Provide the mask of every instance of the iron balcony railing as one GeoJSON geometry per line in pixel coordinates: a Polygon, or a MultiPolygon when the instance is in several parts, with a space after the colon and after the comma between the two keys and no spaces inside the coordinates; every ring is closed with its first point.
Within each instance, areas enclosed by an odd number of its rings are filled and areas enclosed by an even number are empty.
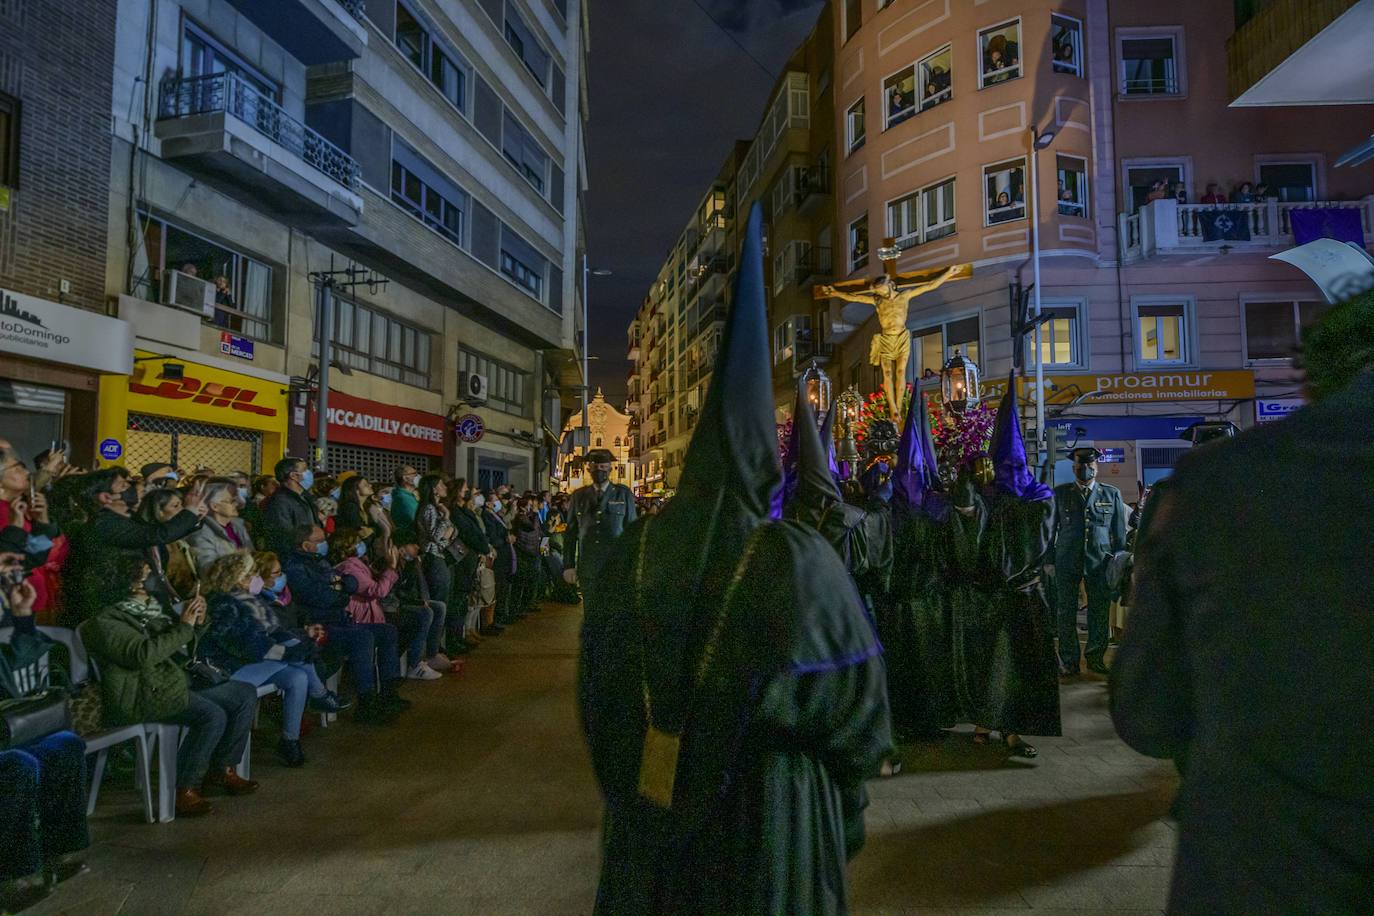
{"type": "Polygon", "coordinates": [[[366,0],[338,0],[341,7],[347,12],[359,20],[363,18],[366,12],[366,0]]]}
{"type": "Polygon", "coordinates": [[[168,77],[161,82],[159,119],[173,119],[220,112],[229,114],[295,155],[336,182],[350,189],[358,187],[361,169],[355,160],[321,135],[286,113],[281,107],[233,72],[194,77],[168,77]]]}
{"type": "Polygon", "coordinates": [[[816,247],[803,250],[799,253],[794,273],[795,281],[799,286],[804,285],[812,279],[828,277],[833,274],[833,263],[832,252],[829,247],[816,247]]]}

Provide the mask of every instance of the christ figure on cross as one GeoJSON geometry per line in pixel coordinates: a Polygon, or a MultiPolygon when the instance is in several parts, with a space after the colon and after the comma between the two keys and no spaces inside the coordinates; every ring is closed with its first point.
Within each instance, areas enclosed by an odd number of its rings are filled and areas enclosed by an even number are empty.
{"type": "Polygon", "coordinates": [[[813,299],[833,297],[874,307],[879,320],[880,332],[873,339],[870,347],[869,362],[881,369],[890,406],[891,418],[900,425],[906,371],[911,349],[911,335],[906,326],[911,300],[951,280],[972,277],[972,264],[953,265],[940,270],[897,274],[896,261],[899,252],[892,238],[887,238],[878,253],[884,267],[884,275],[873,280],[848,281],[832,285],[819,285],[813,289],[813,299]]]}

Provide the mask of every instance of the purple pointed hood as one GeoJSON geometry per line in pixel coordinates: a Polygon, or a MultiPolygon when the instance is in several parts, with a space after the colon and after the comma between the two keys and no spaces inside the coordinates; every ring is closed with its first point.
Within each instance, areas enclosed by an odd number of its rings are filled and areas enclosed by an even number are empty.
{"type": "Polygon", "coordinates": [[[929,476],[920,438],[916,399],[913,400],[904,424],[897,451],[896,465],[892,478],[895,502],[912,509],[921,506],[928,488],[929,476]]]}
{"type": "Polygon", "coordinates": [[[989,452],[994,468],[994,485],[998,494],[1031,501],[1049,498],[1053,495],[1049,487],[1035,480],[1029,468],[1018,416],[1014,375],[1009,378],[1007,391],[999,407],[989,452]]]}

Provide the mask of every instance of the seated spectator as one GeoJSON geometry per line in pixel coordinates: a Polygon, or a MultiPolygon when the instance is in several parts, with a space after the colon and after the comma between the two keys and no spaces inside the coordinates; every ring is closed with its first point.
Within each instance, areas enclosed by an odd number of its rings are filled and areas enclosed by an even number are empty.
{"type": "MultiPolygon", "coordinates": [[[[198,592],[200,587],[200,573],[194,551],[184,538],[148,548],[148,556],[153,572],[145,586],[148,592],[159,599],[167,609],[198,592]]],[[[170,488],[157,488],[147,492],[133,517],[147,524],[161,524],[171,520],[183,511],[182,495],[178,490],[170,488]]]]}
{"type": "Polygon", "coordinates": [[[294,633],[281,626],[271,601],[261,594],[265,582],[255,573],[254,558],[246,549],[217,558],[204,573],[210,623],[200,639],[198,652],[222,670],[231,672],[232,679],[257,687],[270,682],[283,691],[283,731],[276,751],[286,767],[298,767],[306,763],[300,742],[301,719],[307,707],[317,712],[336,713],[348,707],[320,681],[312,661],[319,650],[310,633],[294,633]]]}
{"type": "Polygon", "coordinates": [[[418,545],[412,542],[395,546],[400,562],[398,580],[392,591],[398,602],[396,621],[401,644],[412,646],[408,651],[411,659],[420,658],[435,672],[445,672],[453,667],[445,646],[446,625],[448,617],[448,601],[433,598],[423,573],[421,552],[418,545]],[[420,608],[427,608],[433,617],[422,647],[413,642],[420,631],[421,614],[415,611],[420,608]]]}
{"type": "Polygon", "coordinates": [[[293,534],[301,525],[320,525],[321,521],[314,504],[308,493],[314,481],[313,473],[303,460],[286,457],[276,463],[273,476],[279,485],[264,501],[261,507],[263,523],[261,546],[284,557],[299,546],[292,543],[293,534]]]}
{"type": "MultiPolygon", "coordinates": [[[[395,631],[398,642],[401,628],[407,635],[405,647],[410,664],[405,676],[411,679],[426,680],[438,678],[440,674],[425,662],[433,653],[426,652],[435,620],[434,611],[424,603],[403,608],[392,592],[398,580],[401,561],[398,549],[390,545],[385,555],[378,558],[375,566],[367,562],[367,543],[360,529],[342,528],[330,537],[330,557],[341,574],[353,577],[359,584],[348,605],[349,616],[358,624],[388,627],[395,631]],[[387,621],[383,602],[396,609],[393,615],[398,622],[395,626],[387,621]]],[[[438,637],[436,632],[433,642],[437,647],[438,637]]]]}
{"type": "Polygon", "coordinates": [[[0,448],[0,545],[0,550],[22,554],[23,577],[36,589],[34,612],[46,622],[54,615],[61,570],[69,553],[69,543],[58,526],[51,522],[47,496],[35,486],[34,478],[12,449],[0,448]]]}
{"type": "Polygon", "coordinates": [[[299,613],[291,598],[290,590],[280,559],[275,553],[268,551],[259,551],[254,553],[255,574],[263,579],[264,584],[261,594],[272,603],[274,612],[280,624],[287,629],[312,633],[312,638],[321,639],[325,635],[322,627],[305,627],[301,622],[299,613]]]}
{"type": "Polygon", "coordinates": [[[1219,186],[1215,183],[1209,183],[1206,187],[1206,193],[1201,199],[1201,203],[1214,205],[1227,203],[1227,197],[1219,191],[1219,186]]]}
{"type": "Polygon", "coordinates": [[[105,721],[112,725],[158,722],[189,727],[177,753],[176,816],[197,816],[209,813],[213,807],[202,795],[217,787],[234,796],[256,792],[258,781],[241,779],[234,771],[247,746],[257,703],[256,691],[246,684],[232,680],[193,686],[185,666],[188,648],[205,619],[206,601],[199,595],[186,602],[178,619],[165,614],[160,603],[143,589],[150,568],[141,555],[119,550],[104,556],[105,581],[116,600],[80,625],[79,631],[89,655],[99,663],[105,721]]]}
{"type": "Polygon", "coordinates": [[[283,565],[294,601],[304,614],[304,623],[324,625],[330,651],[342,654],[349,662],[359,696],[353,720],[368,724],[389,724],[410,703],[399,696],[396,687],[401,678],[396,629],[386,624],[362,624],[354,621],[348,611],[352,596],[360,584],[353,576],[340,574],[327,559],[328,544],[323,529],[318,525],[299,525],[291,537],[297,545],[285,558],[283,565]],[[374,670],[374,658],[381,677],[380,685],[374,670]]]}
{"type": "Polygon", "coordinates": [[[213,562],[219,558],[241,550],[253,550],[255,545],[239,515],[238,493],[235,485],[229,478],[212,478],[205,486],[204,493],[205,503],[209,510],[200,527],[189,534],[185,540],[194,552],[198,570],[203,574],[213,562]]]}
{"type": "MultiPolygon", "coordinates": [[[[85,744],[71,731],[58,731],[22,747],[0,750],[0,912],[20,912],[48,894],[53,885],[85,870],[83,851],[89,846],[85,793],[86,783],[85,744]]],[[[48,652],[52,642],[36,630],[33,608],[37,595],[31,583],[23,582],[8,586],[1,595],[12,631],[7,641],[0,645],[0,700],[22,696],[13,674],[36,663],[48,652]]],[[[18,555],[0,555],[0,578],[19,572],[18,555]]]]}
{"type": "Polygon", "coordinates": [[[71,553],[64,567],[64,604],[58,622],[65,626],[76,626],[108,605],[110,581],[102,576],[111,552],[120,550],[140,552],[184,538],[198,525],[206,510],[202,492],[194,491],[183,495],[183,511],[169,519],[155,524],[133,518],[131,512],[137,502],[125,469],[116,466],[81,476],[80,496],[88,522],[71,532],[71,553]]]}

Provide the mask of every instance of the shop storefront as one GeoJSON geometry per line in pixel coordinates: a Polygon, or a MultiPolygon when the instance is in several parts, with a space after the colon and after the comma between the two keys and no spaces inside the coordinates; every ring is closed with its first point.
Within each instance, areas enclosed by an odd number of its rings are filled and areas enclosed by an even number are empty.
{"type": "Polygon", "coordinates": [[[121,464],[134,470],[149,462],[168,462],[191,474],[199,469],[221,474],[242,471],[252,474],[269,473],[284,451],[287,423],[287,378],[269,373],[250,375],[137,350],[132,374],[125,385],[101,384],[99,453],[103,464],[121,464]]]}
{"type": "MultiPolygon", "coordinates": [[[[327,437],[328,441],[325,469],[333,475],[345,470],[355,470],[375,483],[390,484],[397,466],[410,465],[420,471],[437,470],[441,467],[447,425],[444,416],[350,396],[331,390],[329,394],[327,437]]],[[[314,441],[317,429],[317,413],[312,402],[308,412],[309,438],[314,441]]]]}
{"type": "Polygon", "coordinates": [[[132,370],[134,332],[128,322],[31,296],[0,290],[0,425],[0,437],[11,441],[22,460],[29,462],[40,452],[65,440],[71,444],[70,461],[83,467],[94,464],[97,446],[96,409],[102,376],[122,385],[132,370]]]}

